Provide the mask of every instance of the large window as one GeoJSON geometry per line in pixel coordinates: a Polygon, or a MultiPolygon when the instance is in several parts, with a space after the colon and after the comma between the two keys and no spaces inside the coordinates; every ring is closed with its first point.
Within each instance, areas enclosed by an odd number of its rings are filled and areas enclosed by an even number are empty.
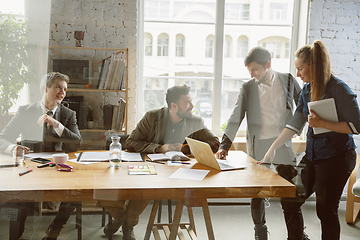
{"type": "Polygon", "coordinates": [[[270,19],[273,20],[286,20],[287,18],[287,3],[270,3],[270,19]]]}
{"type": "MultiPolygon", "coordinates": [[[[156,99],[158,107],[166,105],[164,100],[166,88],[175,85],[186,84],[190,86],[196,114],[201,115],[209,129],[219,135],[223,134],[220,129],[229,117],[235,105],[242,84],[251,78],[244,64],[244,58],[250,49],[256,46],[266,47],[271,53],[273,58],[272,65],[274,70],[284,72],[290,72],[290,60],[294,50],[291,45],[291,39],[293,35],[293,22],[292,24],[294,0],[258,0],[254,1],[246,0],[204,0],[200,1],[172,0],[155,1],[151,0],[144,0],[144,10],[143,31],[153,36],[159,36],[157,56],[168,56],[168,58],[160,58],[148,56],[143,59],[142,76],[139,83],[140,87],[138,91],[138,120],[145,112],[143,96],[151,91],[150,97],[156,99]],[[201,114],[201,106],[211,107],[212,114],[201,114]],[[157,79],[163,81],[160,85],[149,84],[150,79],[157,79]],[[156,13],[158,17],[150,16],[148,6],[156,13]],[[162,90],[154,86],[164,86],[162,90]],[[159,17],[161,10],[164,17],[159,17]],[[155,9],[156,6],[162,9],[155,9]]],[[[241,125],[239,135],[243,134],[247,124],[241,125]]],[[[145,102],[149,100],[148,95],[145,102]]]]}
{"type": "MultiPolygon", "coordinates": [[[[6,20],[9,15],[15,17],[16,20],[25,20],[25,7],[24,0],[12,0],[14,1],[9,1],[5,3],[2,3],[0,9],[0,17],[1,15],[0,21],[6,20]]],[[[10,115],[11,114],[15,113],[19,106],[24,105],[29,103],[29,92],[28,88],[29,88],[28,84],[25,83],[23,87],[18,94],[18,98],[14,100],[13,99],[14,103],[12,106],[9,110],[10,115]]],[[[0,62],[3,61],[8,61],[6,57],[4,60],[4,56],[0,57],[0,62]]],[[[1,84],[0,87],[1,89],[1,84]]]]}
{"type": "Polygon", "coordinates": [[[24,18],[25,16],[25,9],[24,0],[13,0],[5,3],[6,2],[2,2],[0,9],[1,15],[5,16],[9,14],[14,15],[18,17],[24,18]]]}
{"type": "Polygon", "coordinates": [[[151,18],[155,18],[162,19],[167,18],[169,13],[169,1],[145,1],[145,5],[144,12],[145,17],[151,18]]]}
{"type": "Polygon", "coordinates": [[[273,59],[276,58],[280,58],[281,50],[281,43],[279,42],[263,42],[262,47],[266,48],[267,49],[268,49],[271,54],[271,56],[273,59]]]}
{"type": "Polygon", "coordinates": [[[229,3],[225,5],[225,19],[234,20],[249,20],[250,13],[249,12],[250,8],[250,4],[249,4],[230,3],[229,3]]]}

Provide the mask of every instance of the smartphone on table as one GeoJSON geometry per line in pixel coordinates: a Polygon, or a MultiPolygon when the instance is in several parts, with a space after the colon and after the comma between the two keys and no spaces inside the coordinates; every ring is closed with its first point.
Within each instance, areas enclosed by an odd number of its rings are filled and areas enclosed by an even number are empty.
{"type": "Polygon", "coordinates": [[[33,157],[35,158],[31,158],[31,161],[43,164],[51,162],[52,161],[44,158],[38,157],[33,157]]]}

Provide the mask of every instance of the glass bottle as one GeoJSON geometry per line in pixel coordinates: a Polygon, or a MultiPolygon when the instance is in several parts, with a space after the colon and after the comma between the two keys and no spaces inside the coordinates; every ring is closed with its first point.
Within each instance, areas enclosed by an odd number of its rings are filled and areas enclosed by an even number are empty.
{"type": "Polygon", "coordinates": [[[121,159],[122,147],[120,141],[120,136],[112,136],[111,138],[112,142],[109,147],[109,152],[110,156],[109,160],[110,164],[110,167],[119,168],[121,167],[121,159]]]}

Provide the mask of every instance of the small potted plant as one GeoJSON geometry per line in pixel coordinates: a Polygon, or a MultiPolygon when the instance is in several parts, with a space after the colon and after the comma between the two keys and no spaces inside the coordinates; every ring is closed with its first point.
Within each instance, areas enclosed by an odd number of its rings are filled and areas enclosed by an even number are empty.
{"type": "Polygon", "coordinates": [[[90,129],[94,128],[94,117],[93,115],[94,111],[93,106],[92,108],[89,104],[88,108],[87,121],[87,127],[90,129]]]}

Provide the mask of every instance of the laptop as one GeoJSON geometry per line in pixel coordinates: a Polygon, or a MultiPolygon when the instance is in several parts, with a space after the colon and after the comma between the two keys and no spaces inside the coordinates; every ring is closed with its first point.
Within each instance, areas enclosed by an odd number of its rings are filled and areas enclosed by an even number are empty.
{"type": "Polygon", "coordinates": [[[246,169],[246,166],[239,163],[240,164],[231,163],[230,164],[228,160],[224,160],[216,159],[214,154],[211,149],[210,145],[207,143],[186,137],[187,138],[185,138],[189,146],[192,153],[197,161],[198,162],[202,164],[215,169],[219,171],[226,171],[233,170],[246,169]]]}

